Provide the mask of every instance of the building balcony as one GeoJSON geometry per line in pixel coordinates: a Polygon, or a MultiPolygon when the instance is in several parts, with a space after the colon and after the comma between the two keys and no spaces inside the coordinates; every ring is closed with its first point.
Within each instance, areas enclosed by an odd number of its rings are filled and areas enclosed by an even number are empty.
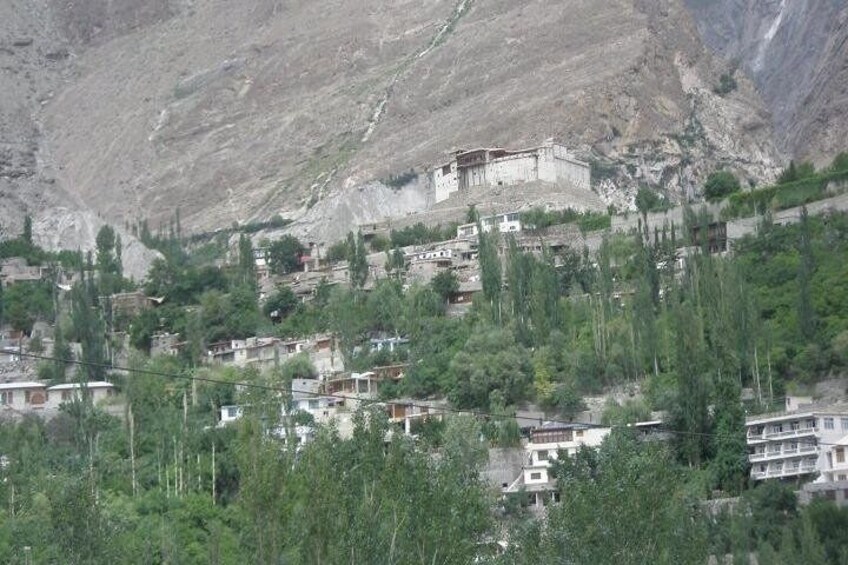
{"type": "Polygon", "coordinates": [[[805,427],[793,430],[786,430],[779,432],[771,432],[767,431],[763,434],[765,439],[781,439],[797,437],[803,437],[816,435],[818,432],[818,427],[805,427]]]}
{"type": "Polygon", "coordinates": [[[760,433],[755,433],[749,430],[746,437],[748,443],[751,444],[768,441],[816,436],[819,431],[817,427],[807,427],[791,430],[786,430],[778,432],[774,431],[767,431],[760,433]]]}
{"type": "Polygon", "coordinates": [[[783,465],[771,467],[764,471],[752,469],[751,473],[751,477],[756,480],[761,480],[775,478],[785,478],[817,472],[815,461],[809,461],[791,462],[783,465]]]}
{"type": "Polygon", "coordinates": [[[817,449],[815,445],[796,445],[795,447],[785,446],[781,449],[776,450],[772,449],[759,452],[749,453],[749,462],[756,462],[773,460],[783,458],[795,457],[815,453],[817,449]]]}

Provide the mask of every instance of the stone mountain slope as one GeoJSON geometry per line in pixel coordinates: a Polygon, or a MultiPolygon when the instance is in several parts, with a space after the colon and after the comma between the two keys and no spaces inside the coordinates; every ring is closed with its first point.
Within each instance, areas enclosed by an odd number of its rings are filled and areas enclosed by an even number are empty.
{"type": "Polygon", "coordinates": [[[848,4],[843,0],[685,0],[707,45],[728,60],[740,66],[742,71],[752,78],[773,116],[776,139],[780,146],[797,158],[811,158],[821,163],[828,161],[835,153],[848,149],[844,134],[848,125],[848,4]]]}
{"type": "MultiPolygon", "coordinates": [[[[39,126],[31,137],[56,181],[51,186],[59,198],[119,223],[147,217],[154,226],[180,209],[183,226],[198,231],[276,214],[321,223],[319,201],[334,202],[336,228],[408,211],[428,201],[421,193],[375,207],[364,202],[342,203],[364,193],[392,199],[391,191],[361,191],[376,180],[414,168],[420,171],[456,148],[483,145],[525,146],[555,136],[587,158],[607,158],[626,166],[602,181],[601,191],[634,190],[641,182],[657,186],[674,196],[691,193],[713,168],[726,165],[755,182],[772,177],[781,157],[772,144],[770,119],[752,85],[740,78],[740,89],[722,98],[711,91],[728,64],[707,52],[683,0],[565,0],[557,3],[528,0],[258,0],[194,2],[190,0],[38,0],[44,45],[36,44],[29,74],[45,84],[43,98],[23,111],[39,126]]],[[[26,2],[12,0],[14,12],[24,11],[26,2]]],[[[11,92],[10,100],[27,99],[25,93],[11,92]]],[[[423,191],[421,179],[410,190],[423,191]]]]}

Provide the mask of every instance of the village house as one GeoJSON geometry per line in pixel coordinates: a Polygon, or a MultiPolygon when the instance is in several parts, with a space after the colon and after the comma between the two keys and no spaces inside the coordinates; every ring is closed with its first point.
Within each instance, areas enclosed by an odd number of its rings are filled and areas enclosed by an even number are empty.
{"type": "Polygon", "coordinates": [[[180,339],[180,334],[164,332],[155,334],[151,338],[150,356],[155,357],[161,355],[173,356],[178,354],[185,344],[180,339]]]}
{"type": "Polygon", "coordinates": [[[429,419],[435,419],[440,420],[444,418],[446,405],[448,404],[444,401],[432,401],[405,399],[398,399],[385,403],[385,409],[389,417],[390,422],[402,428],[405,434],[410,435],[412,431],[413,424],[423,422],[429,419]]]}
{"type": "Polygon", "coordinates": [[[373,353],[385,351],[392,353],[408,346],[409,342],[408,338],[398,337],[388,337],[386,338],[374,338],[370,340],[370,351],[373,353]]]}
{"type": "Polygon", "coordinates": [[[570,456],[574,455],[581,446],[598,447],[609,434],[611,430],[607,427],[598,427],[581,424],[548,422],[532,430],[525,446],[525,461],[522,472],[506,490],[507,493],[527,492],[529,499],[529,505],[539,509],[550,500],[557,500],[556,485],[554,480],[548,473],[552,461],[557,459],[560,451],[570,456]]]}
{"type": "Polygon", "coordinates": [[[112,397],[116,392],[113,384],[103,381],[94,381],[87,383],[84,387],[79,383],[68,383],[51,386],[35,381],[0,383],[0,414],[11,415],[20,415],[33,412],[47,411],[54,412],[65,402],[81,398],[81,389],[96,404],[105,399],[112,397]]]}
{"type": "Polygon", "coordinates": [[[39,266],[29,266],[27,260],[21,257],[14,257],[3,260],[0,264],[0,284],[5,287],[21,282],[34,282],[39,281],[43,278],[44,272],[44,268],[39,266]]]}
{"type": "Polygon", "coordinates": [[[307,355],[318,374],[324,376],[336,373],[344,370],[344,361],[334,336],[321,334],[308,339],[284,340],[272,337],[252,337],[242,340],[233,340],[209,344],[205,361],[210,364],[229,365],[241,368],[254,367],[261,371],[270,369],[289,360],[296,355],[301,354],[307,355]]]}
{"type": "Polygon", "coordinates": [[[83,395],[89,398],[94,405],[115,395],[116,391],[113,384],[105,381],[92,381],[83,385],[79,383],[68,383],[56,385],[47,388],[46,408],[51,409],[58,409],[63,403],[81,399],[83,395]]]}
{"type": "Polygon", "coordinates": [[[0,384],[0,406],[4,411],[10,411],[22,413],[33,411],[43,410],[47,404],[47,387],[42,383],[30,381],[28,382],[18,382],[4,383],[0,384]]]}
{"type": "Polygon", "coordinates": [[[746,436],[751,466],[750,477],[755,480],[775,479],[812,480],[822,475],[826,477],[828,473],[835,474],[837,479],[842,473],[838,458],[838,452],[830,448],[848,435],[848,405],[817,406],[813,405],[792,404],[791,399],[786,412],[750,416],[746,422],[746,436]]]}
{"type": "Polygon", "coordinates": [[[553,183],[568,183],[581,188],[590,188],[590,165],[572,156],[564,146],[552,141],[548,141],[538,147],[521,150],[509,150],[501,148],[482,148],[458,152],[450,162],[436,167],[432,170],[431,178],[435,193],[435,201],[440,202],[449,198],[453,193],[478,187],[508,186],[537,181],[553,183]]]}
{"type": "Polygon", "coordinates": [[[277,338],[266,338],[252,337],[242,340],[234,340],[216,343],[210,345],[207,352],[207,362],[214,364],[231,365],[242,368],[252,366],[260,370],[272,367],[278,359],[277,352],[277,338]]]}
{"type": "Polygon", "coordinates": [[[705,246],[709,253],[714,254],[719,254],[728,251],[728,245],[727,222],[721,221],[709,223],[706,227],[706,241],[703,241],[702,226],[696,225],[691,228],[691,233],[693,245],[697,247],[705,246]]]}
{"type": "MultiPolygon", "coordinates": [[[[135,318],[144,311],[159,305],[164,301],[164,298],[159,298],[147,297],[142,291],[133,291],[129,292],[113,294],[108,297],[108,302],[111,306],[111,310],[113,319],[122,316],[128,318],[135,318]]],[[[100,297],[101,304],[106,304],[107,300],[105,297],[100,297]]]]}
{"type": "Polygon", "coordinates": [[[804,484],[798,494],[798,502],[803,505],[809,504],[814,500],[820,499],[832,502],[838,506],[843,507],[848,506],[848,481],[844,480],[833,482],[816,482],[804,484]]]}
{"type": "MultiPolygon", "coordinates": [[[[509,213],[499,214],[480,218],[480,223],[484,233],[489,233],[495,230],[501,233],[517,233],[523,231],[519,212],[511,212],[509,213]]],[[[478,223],[467,223],[457,227],[457,238],[465,238],[476,237],[478,234],[478,223]]]]}

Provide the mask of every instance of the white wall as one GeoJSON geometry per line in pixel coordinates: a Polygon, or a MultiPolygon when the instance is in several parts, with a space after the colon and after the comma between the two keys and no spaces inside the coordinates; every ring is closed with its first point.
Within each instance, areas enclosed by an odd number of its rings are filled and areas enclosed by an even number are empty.
{"type": "Polygon", "coordinates": [[[450,170],[447,173],[442,166],[434,168],[432,175],[435,194],[435,201],[440,202],[446,200],[452,193],[457,191],[459,187],[457,172],[457,166],[456,161],[452,161],[451,163],[445,166],[450,170]]]}
{"type": "Polygon", "coordinates": [[[538,161],[536,153],[525,153],[525,154],[505,156],[489,163],[486,176],[489,185],[493,186],[502,185],[513,185],[538,179],[538,161]]]}
{"type": "Polygon", "coordinates": [[[590,168],[588,164],[580,161],[569,155],[565,147],[557,144],[549,144],[539,149],[539,179],[550,183],[567,182],[581,188],[590,188],[590,168]]]}

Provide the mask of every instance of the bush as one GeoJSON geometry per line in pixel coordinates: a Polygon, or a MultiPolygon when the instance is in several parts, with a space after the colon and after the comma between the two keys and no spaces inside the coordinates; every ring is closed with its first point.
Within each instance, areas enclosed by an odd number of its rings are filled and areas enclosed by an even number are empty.
{"type": "Polygon", "coordinates": [[[389,250],[391,248],[391,244],[390,240],[386,237],[381,235],[375,235],[371,240],[369,244],[370,250],[375,253],[389,250]]]}
{"type": "Polygon", "coordinates": [[[844,171],[848,170],[848,152],[842,152],[835,156],[829,169],[833,172],[840,171],[844,171]]]}
{"type": "Polygon", "coordinates": [[[737,89],[738,85],[735,79],[731,73],[725,73],[720,76],[719,83],[713,90],[717,95],[723,96],[732,92],[737,89]]]}
{"type": "Polygon", "coordinates": [[[330,263],[335,263],[341,261],[346,260],[348,253],[348,246],[346,241],[342,240],[331,245],[327,250],[325,256],[325,260],[330,263]]]}
{"type": "Polygon", "coordinates": [[[704,196],[709,201],[720,200],[740,190],[740,184],[738,179],[729,171],[717,171],[709,175],[704,186],[704,196]]]}

